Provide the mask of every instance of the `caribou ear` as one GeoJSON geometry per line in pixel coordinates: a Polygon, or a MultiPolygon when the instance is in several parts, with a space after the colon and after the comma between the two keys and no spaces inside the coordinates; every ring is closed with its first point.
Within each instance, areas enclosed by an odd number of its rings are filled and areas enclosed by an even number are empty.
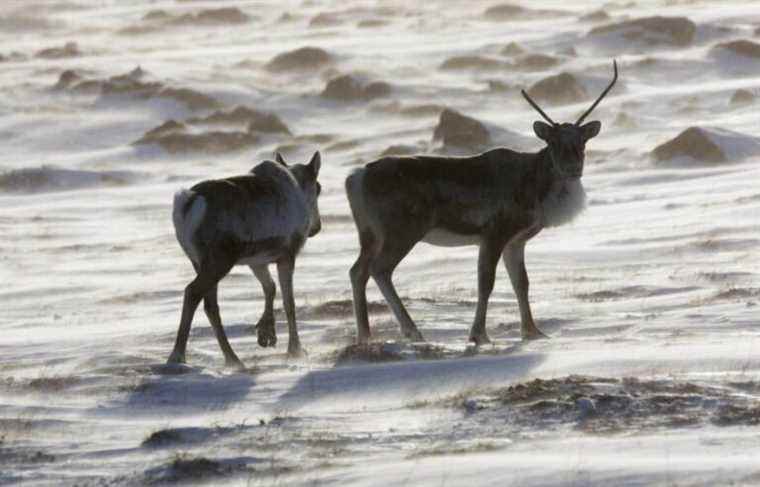
{"type": "Polygon", "coordinates": [[[288,166],[283,157],[279,152],[276,152],[275,155],[276,162],[277,162],[284,166],[284,167],[288,167],[288,166]]]}
{"type": "Polygon", "coordinates": [[[533,125],[534,133],[535,131],[536,136],[543,140],[548,142],[550,137],[551,132],[553,127],[543,122],[539,121],[535,121],[533,125]]]}
{"type": "Polygon", "coordinates": [[[586,141],[596,136],[600,131],[601,127],[601,123],[598,121],[592,121],[581,126],[580,128],[584,141],[586,141]]]}
{"type": "Polygon", "coordinates": [[[319,151],[316,151],[312,157],[308,165],[312,172],[315,178],[317,177],[321,166],[321,156],[319,151]]]}

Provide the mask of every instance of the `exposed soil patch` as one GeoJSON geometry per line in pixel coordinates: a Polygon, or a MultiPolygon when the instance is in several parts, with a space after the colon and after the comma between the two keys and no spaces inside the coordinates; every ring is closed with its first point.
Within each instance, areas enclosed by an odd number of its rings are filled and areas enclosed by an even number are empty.
{"type": "Polygon", "coordinates": [[[749,396],[737,388],[714,387],[670,380],[640,380],[636,378],[608,378],[571,375],[563,378],[546,380],[539,379],[503,388],[467,394],[444,400],[442,404],[459,408],[480,423],[490,425],[503,424],[505,429],[515,434],[539,430],[543,432],[570,427],[589,434],[627,434],[650,430],[700,426],[709,423],[719,426],[751,426],[760,424],[760,398],[749,396]]]}
{"type": "Polygon", "coordinates": [[[424,360],[437,360],[453,355],[441,347],[430,344],[413,344],[409,345],[392,342],[371,342],[367,344],[351,344],[335,352],[335,356],[330,359],[336,366],[358,362],[379,363],[400,361],[409,359],[424,360]]]}
{"type": "Polygon", "coordinates": [[[599,302],[623,299],[630,299],[660,296],[692,291],[699,288],[692,287],[676,288],[668,288],[641,286],[628,286],[615,289],[576,294],[575,297],[580,300],[592,302],[599,302]]]}
{"type": "Polygon", "coordinates": [[[14,464],[33,465],[38,464],[49,463],[55,461],[55,456],[44,451],[24,448],[17,448],[3,447],[0,440],[0,463],[5,465],[14,464]]]}
{"type": "Polygon", "coordinates": [[[470,442],[461,444],[457,443],[445,442],[429,447],[419,448],[406,457],[411,459],[435,456],[450,455],[463,455],[473,453],[480,453],[496,451],[504,448],[506,445],[490,441],[479,441],[475,442],[470,442]]]}
{"type": "Polygon", "coordinates": [[[247,429],[258,427],[256,426],[237,425],[235,426],[195,427],[175,428],[171,428],[154,431],[141,443],[141,447],[152,448],[167,448],[179,446],[185,446],[197,444],[217,439],[225,435],[242,432],[247,429]]]}
{"type": "Polygon", "coordinates": [[[760,298],[760,288],[740,288],[734,287],[720,292],[715,295],[714,300],[730,300],[730,301],[760,298]]]}
{"type": "Polygon", "coordinates": [[[179,454],[166,465],[150,469],[145,472],[145,481],[149,484],[176,483],[182,485],[206,481],[213,479],[219,479],[251,469],[242,462],[224,462],[204,457],[195,457],[184,454],[179,454]]]}
{"type": "Polygon", "coordinates": [[[399,361],[404,360],[397,347],[388,345],[384,343],[370,343],[365,345],[353,344],[346,347],[338,351],[335,360],[336,365],[340,365],[358,361],[374,363],[399,361]]]}
{"type": "MultiPolygon", "coordinates": [[[[347,318],[353,316],[353,303],[351,299],[345,300],[333,300],[324,302],[314,306],[309,306],[299,307],[297,312],[298,316],[307,319],[324,319],[347,318]]],[[[390,311],[388,306],[383,302],[371,301],[367,303],[368,314],[375,314],[386,313],[390,311]]]]}

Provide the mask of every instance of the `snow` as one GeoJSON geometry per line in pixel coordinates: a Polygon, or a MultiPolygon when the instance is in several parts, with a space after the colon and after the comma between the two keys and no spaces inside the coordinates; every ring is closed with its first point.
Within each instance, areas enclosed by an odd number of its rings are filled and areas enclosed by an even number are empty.
{"type": "MultiPolygon", "coordinates": [[[[729,104],[734,90],[760,87],[760,64],[715,50],[716,43],[753,38],[760,12],[758,2],[648,1],[604,7],[613,23],[655,15],[690,18],[698,28],[692,42],[684,46],[587,36],[593,26],[579,17],[601,8],[599,2],[514,2],[533,9],[568,13],[493,20],[482,15],[494,1],[366,2],[231,0],[190,2],[72,1],[0,5],[0,24],[19,27],[2,31],[0,55],[21,53],[1,63],[0,134],[4,149],[0,177],[0,485],[138,485],[167,482],[242,485],[752,485],[760,483],[760,314],[760,161],[757,106],[729,104]],[[583,184],[588,196],[586,210],[570,224],[544,230],[525,247],[533,313],[550,340],[520,341],[518,306],[505,271],[499,269],[486,323],[494,345],[476,349],[466,342],[477,299],[477,249],[418,245],[397,269],[393,281],[428,344],[407,344],[374,283],[368,287],[374,345],[387,362],[339,358],[356,336],[348,271],[359,249],[342,182],[349,172],[395,144],[434,151],[435,114],[409,115],[402,108],[443,105],[483,122],[499,142],[541,147],[530,127],[539,118],[518,90],[564,70],[573,74],[593,97],[608,81],[612,56],[619,62],[620,81],[589,119],[602,121],[601,133],[588,144],[583,184]],[[299,361],[285,357],[286,327],[277,291],[278,346],[260,349],[253,328],[264,308],[263,292],[249,270],[237,267],[220,285],[219,304],[229,339],[248,370],[228,370],[204,313],[196,313],[185,366],[165,366],[177,332],[183,290],[194,274],[175,237],[171,222],[172,194],[203,179],[242,174],[277,150],[289,161],[304,161],[320,149],[322,231],[307,243],[297,262],[294,285],[300,336],[308,355],[299,361]],[[129,72],[139,65],[151,80],[215,97],[227,110],[238,104],[279,115],[295,135],[269,134],[246,152],[171,155],[154,146],[131,145],[147,131],[169,120],[209,115],[174,101],[52,90],[64,69],[77,69],[98,81],[129,72]],[[637,397],[661,406],[691,422],[626,421],[627,408],[620,411],[622,429],[604,433],[589,428],[609,406],[580,386],[569,384],[571,415],[552,414],[552,402],[541,395],[519,403],[502,400],[506,388],[590,375],[603,384],[636,380],[659,385],[637,397]],[[650,151],[692,126],[700,127],[729,159],[724,165],[654,164],[650,151]],[[511,60],[499,51],[513,40],[527,51],[560,57],[562,63],[547,71],[439,70],[443,61],[459,54],[511,60]],[[252,18],[245,24],[161,26],[155,31],[126,35],[121,29],[144,26],[143,15],[158,8],[172,15],[235,6],[252,18]],[[330,102],[318,96],[330,78],[351,72],[391,84],[391,95],[368,101],[330,102]],[[329,65],[313,70],[272,73],[265,65],[278,54],[306,46],[322,47],[334,57],[329,65]],[[39,60],[33,53],[75,41],[81,56],[39,60]],[[328,12],[337,24],[309,27],[311,18],[328,12]],[[623,127],[612,122],[623,112],[635,123],[623,127]],[[506,90],[489,90],[489,81],[500,81],[506,90]],[[385,21],[374,27],[358,27],[365,20],[385,21]],[[683,403],[702,413],[679,411],[683,403]],[[730,425],[715,418],[731,413],[730,425]]],[[[556,121],[576,120],[589,101],[542,108],[556,121]]]]}

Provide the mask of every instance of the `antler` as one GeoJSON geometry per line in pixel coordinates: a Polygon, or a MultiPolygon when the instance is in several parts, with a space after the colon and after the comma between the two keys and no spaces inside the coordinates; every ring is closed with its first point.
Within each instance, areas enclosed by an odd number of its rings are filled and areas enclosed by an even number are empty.
{"type": "Polygon", "coordinates": [[[524,97],[534,109],[538,111],[542,116],[546,120],[553,125],[557,125],[535,102],[531,99],[525,90],[521,90],[521,92],[524,97]]]}
{"type": "Polygon", "coordinates": [[[618,77],[618,72],[617,67],[616,60],[613,60],[614,75],[612,80],[605,90],[601,94],[588,110],[576,121],[575,125],[580,125],[583,121],[594,109],[599,103],[606,95],[614,85],[618,77]]]}

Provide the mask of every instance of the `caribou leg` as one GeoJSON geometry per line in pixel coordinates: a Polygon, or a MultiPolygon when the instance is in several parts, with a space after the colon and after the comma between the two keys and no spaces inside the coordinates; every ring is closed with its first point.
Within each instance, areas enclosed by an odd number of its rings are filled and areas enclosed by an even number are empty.
{"type": "Polygon", "coordinates": [[[256,326],[258,342],[261,347],[275,347],[277,340],[275,327],[274,308],[274,301],[276,293],[276,287],[270,273],[267,264],[258,266],[250,266],[253,273],[261,284],[265,298],[265,308],[256,326]]]}
{"type": "Polygon", "coordinates": [[[386,239],[383,243],[379,252],[370,263],[370,272],[384,297],[392,309],[396,318],[399,322],[403,336],[414,342],[425,341],[422,335],[411,318],[397,293],[392,281],[393,272],[402,259],[411,251],[417,241],[412,239],[408,241],[396,242],[386,239]]]}
{"type": "Polygon", "coordinates": [[[221,321],[217,297],[218,285],[214,285],[210,291],[204,296],[204,310],[211,324],[220,347],[224,355],[226,366],[243,370],[244,366],[242,362],[237,356],[229,343],[221,321]]]}
{"type": "Polygon", "coordinates": [[[508,244],[504,249],[503,254],[503,260],[506,267],[516,296],[518,301],[521,319],[521,330],[522,338],[528,340],[548,337],[536,327],[532,314],[528,297],[529,285],[529,281],[524,261],[524,256],[525,240],[519,240],[508,244]]]}
{"type": "Polygon", "coordinates": [[[222,255],[209,255],[198,268],[198,275],[185,289],[182,313],[178,332],[173,350],[167,363],[184,363],[186,347],[193,318],[196,310],[200,302],[233,267],[235,259],[231,257],[222,255]]]}
{"type": "Polygon", "coordinates": [[[288,324],[289,339],[288,346],[288,356],[295,358],[304,355],[304,351],[301,346],[297,328],[295,313],[295,306],[293,294],[293,277],[295,256],[291,255],[283,258],[277,262],[277,268],[283,302],[288,324]]]}
{"type": "Polygon", "coordinates": [[[498,263],[501,247],[496,242],[484,239],[480,245],[478,264],[478,299],[475,317],[470,333],[469,340],[473,342],[477,345],[483,345],[491,342],[486,329],[486,318],[488,302],[494,286],[496,267],[498,263]]]}

